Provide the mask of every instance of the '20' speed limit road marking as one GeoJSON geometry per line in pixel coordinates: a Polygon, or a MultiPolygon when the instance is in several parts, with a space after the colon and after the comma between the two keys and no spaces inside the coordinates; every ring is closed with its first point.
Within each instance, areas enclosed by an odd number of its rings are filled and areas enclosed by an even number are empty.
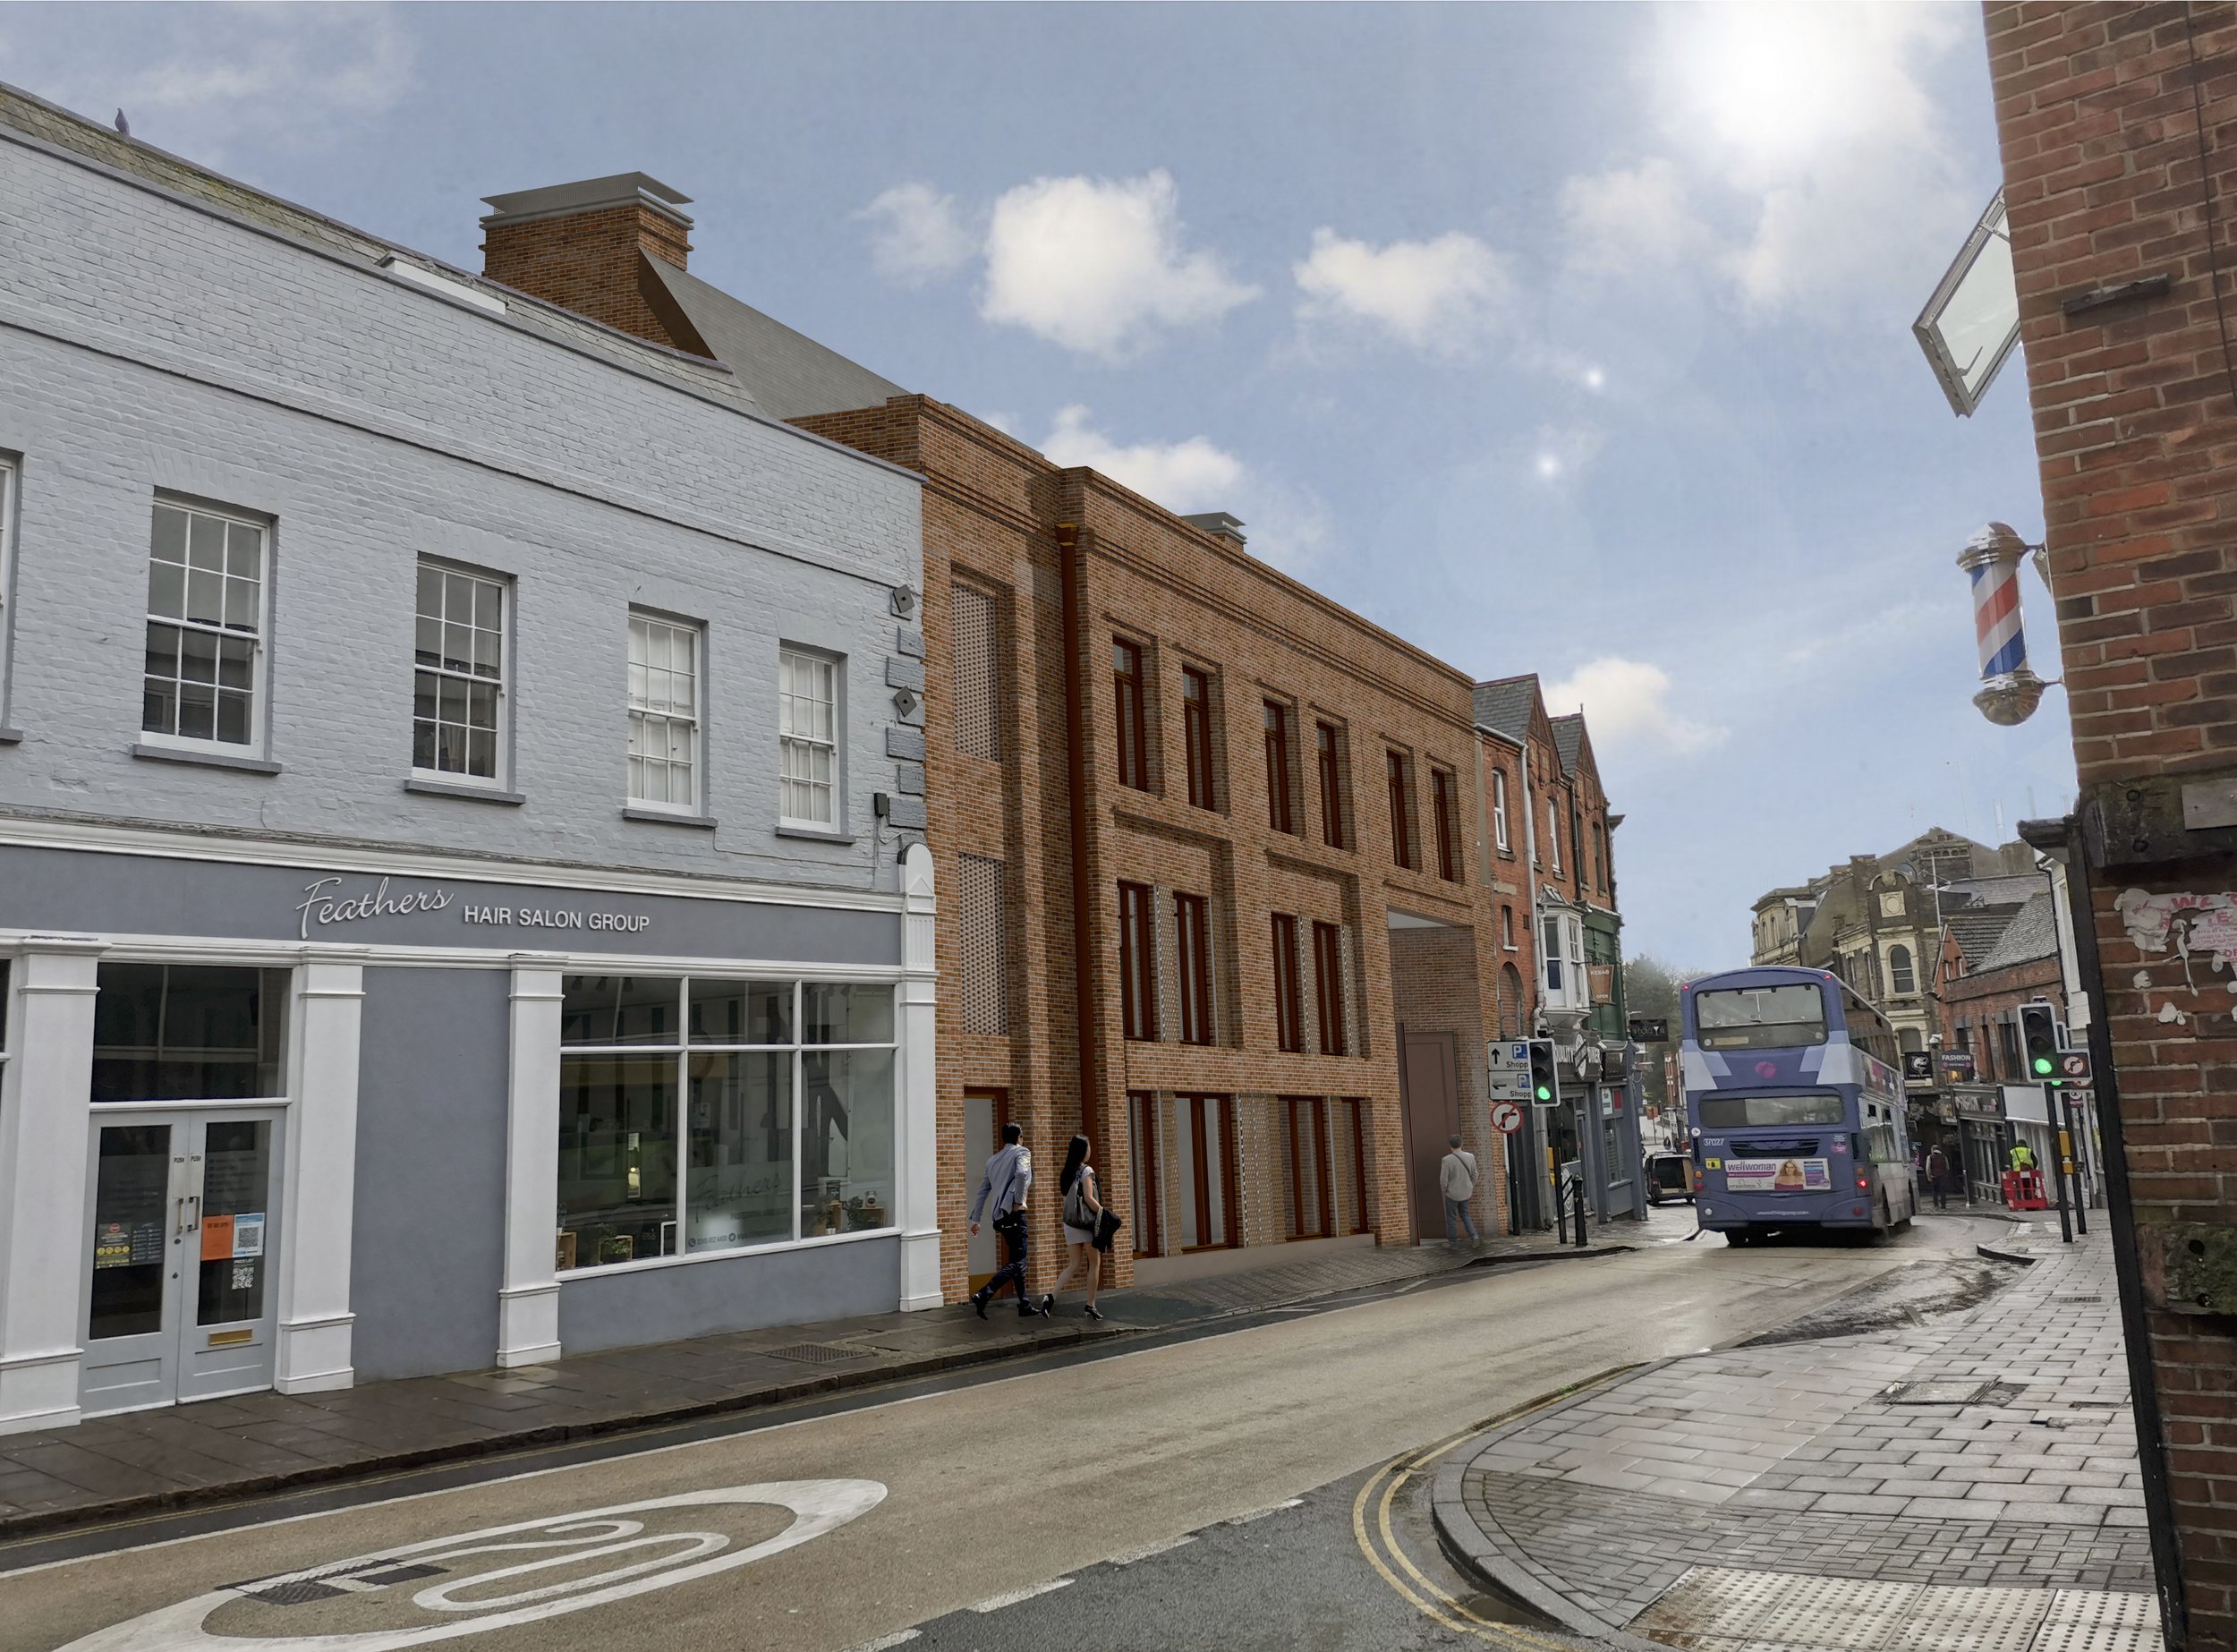
{"type": "Polygon", "coordinates": [[[543,1620],[714,1576],[794,1548],[865,1514],[885,1498],[886,1486],[872,1480],[830,1479],[764,1483],[702,1491],[532,1520],[424,1541],[219,1588],[81,1638],[61,1652],[388,1652],[543,1620]],[[222,1608],[243,1600],[285,1605],[397,1591],[413,1583],[424,1584],[408,1597],[388,1597],[397,1613],[408,1611],[421,1622],[369,1631],[242,1636],[211,1632],[203,1626],[222,1608]],[[726,1532],[694,1529],[688,1512],[751,1503],[790,1510],[795,1520],[778,1534],[740,1548],[726,1532]],[[460,1567],[470,1557],[485,1557],[482,1567],[460,1567]],[[587,1574],[581,1568],[600,1562],[611,1563],[587,1574]],[[491,1556],[519,1556],[491,1567],[491,1556]],[[455,1598],[471,1588],[476,1599],[455,1598]]]}

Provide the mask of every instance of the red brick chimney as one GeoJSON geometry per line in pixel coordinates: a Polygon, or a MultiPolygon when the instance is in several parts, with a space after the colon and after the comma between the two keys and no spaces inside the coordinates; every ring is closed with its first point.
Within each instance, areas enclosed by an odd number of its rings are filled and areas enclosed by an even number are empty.
{"type": "Polygon", "coordinates": [[[687,268],[692,218],[677,209],[691,199],[642,173],[634,172],[484,198],[494,211],[482,218],[485,275],[495,281],[662,345],[707,354],[705,347],[683,320],[648,261],[655,258],[680,270],[687,268]]]}

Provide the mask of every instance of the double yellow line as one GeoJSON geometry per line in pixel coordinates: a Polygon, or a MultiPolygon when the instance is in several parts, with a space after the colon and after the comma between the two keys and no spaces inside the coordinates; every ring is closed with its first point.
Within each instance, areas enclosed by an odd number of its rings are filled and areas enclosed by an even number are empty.
{"type": "Polygon", "coordinates": [[[1398,1457],[1372,1473],[1355,1498],[1353,1515],[1354,1537],[1362,1554],[1390,1587],[1422,1614],[1447,1628],[1512,1652],[1573,1652],[1566,1644],[1518,1626],[1483,1616],[1424,1573],[1399,1546],[1392,1528],[1391,1508],[1400,1490],[1411,1480],[1463,1445],[1595,1386],[1605,1385],[1637,1367],[1626,1366],[1606,1370],[1476,1424],[1442,1441],[1398,1457]]]}

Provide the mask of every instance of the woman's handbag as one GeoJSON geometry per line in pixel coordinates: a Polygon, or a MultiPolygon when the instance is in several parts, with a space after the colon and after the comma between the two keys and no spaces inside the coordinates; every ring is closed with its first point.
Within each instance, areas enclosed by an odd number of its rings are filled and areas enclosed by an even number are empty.
{"type": "Polygon", "coordinates": [[[1084,1171],[1076,1176],[1063,1200],[1062,1219],[1065,1224],[1078,1231],[1093,1231],[1097,1222],[1088,1206],[1086,1196],[1087,1173],[1084,1171]]]}
{"type": "Polygon", "coordinates": [[[1093,1230],[1094,1236],[1092,1241],[1093,1248],[1107,1253],[1111,1249],[1113,1239],[1122,1225],[1122,1220],[1116,1212],[1105,1205],[1093,1230]]]}

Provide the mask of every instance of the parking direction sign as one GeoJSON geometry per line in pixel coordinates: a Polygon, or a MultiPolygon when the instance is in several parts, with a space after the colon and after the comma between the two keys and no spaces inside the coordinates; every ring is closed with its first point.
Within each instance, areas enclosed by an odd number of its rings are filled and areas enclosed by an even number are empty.
{"type": "Polygon", "coordinates": [[[1512,1102],[1500,1102],[1493,1104],[1489,1111],[1493,1128],[1503,1135],[1511,1135],[1520,1128],[1523,1119],[1523,1111],[1520,1105],[1512,1102]]]}

